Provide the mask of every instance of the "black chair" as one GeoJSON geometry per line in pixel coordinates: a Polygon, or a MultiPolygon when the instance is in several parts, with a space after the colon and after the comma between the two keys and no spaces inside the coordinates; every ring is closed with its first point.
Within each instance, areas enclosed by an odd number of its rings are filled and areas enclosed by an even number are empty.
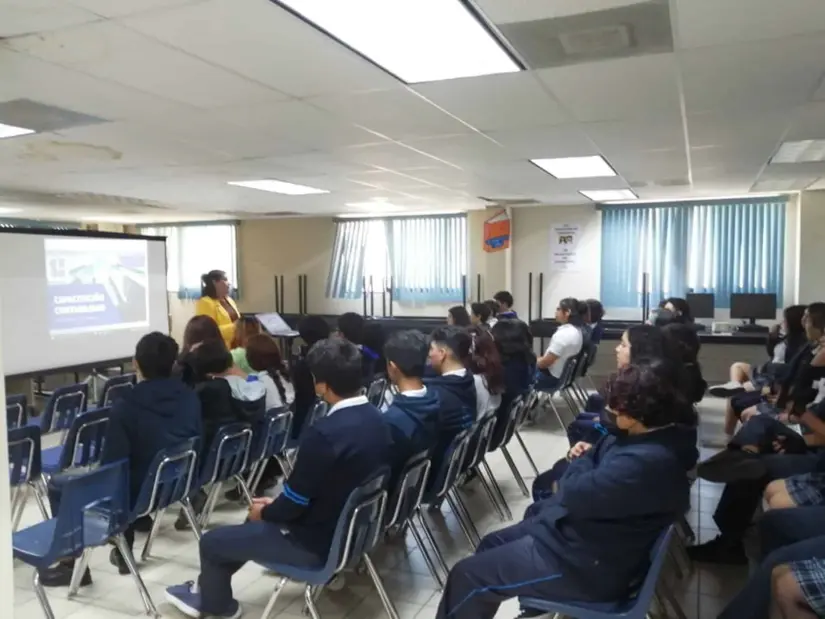
{"type": "Polygon", "coordinates": [[[495,411],[489,411],[486,415],[479,419],[474,426],[471,435],[462,473],[465,478],[472,471],[477,471],[477,477],[482,485],[489,499],[498,513],[502,521],[512,519],[512,514],[485,458],[489,448],[493,431],[497,422],[497,417],[495,411]],[[485,478],[485,473],[489,479],[485,478]]]}
{"type": "Polygon", "coordinates": [[[98,399],[98,407],[101,408],[110,406],[136,385],[136,374],[130,373],[113,376],[107,379],[104,384],[98,399]]]}
{"type": "Polygon", "coordinates": [[[28,406],[26,396],[22,394],[6,395],[7,429],[12,429],[22,427],[28,424],[28,406]]]}
{"type": "Polygon", "coordinates": [[[500,449],[524,496],[529,498],[531,494],[510,453],[508,447],[514,436],[518,440],[531,466],[538,476],[538,470],[533,459],[519,433],[519,429],[524,422],[528,412],[525,396],[519,396],[512,402],[508,411],[508,418],[506,427],[501,439],[497,444],[492,442],[488,448],[489,452],[500,449]]]}
{"type": "Polygon", "coordinates": [[[575,404],[571,405],[568,394],[565,392],[570,386],[573,380],[576,369],[581,361],[581,352],[580,354],[570,358],[566,361],[557,385],[551,390],[546,390],[538,389],[534,386],[529,397],[531,404],[529,408],[531,412],[535,410],[534,406],[541,403],[543,396],[552,409],[562,429],[566,428],[567,424],[564,421],[554,401],[554,396],[558,394],[562,396],[571,412],[575,413],[575,404]]]}

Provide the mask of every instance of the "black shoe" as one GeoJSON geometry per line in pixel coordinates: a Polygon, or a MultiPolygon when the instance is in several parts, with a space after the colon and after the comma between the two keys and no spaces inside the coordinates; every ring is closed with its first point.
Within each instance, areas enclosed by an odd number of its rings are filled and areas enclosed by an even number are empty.
{"type": "Polygon", "coordinates": [[[739,481],[759,479],[767,474],[764,461],[759,455],[738,449],[725,449],[697,466],[697,474],[701,479],[717,483],[730,483],[739,481]]]}
{"type": "Polygon", "coordinates": [[[709,394],[715,397],[727,399],[746,391],[746,389],[740,383],[733,381],[720,385],[713,386],[708,389],[709,394]]]}
{"type": "Polygon", "coordinates": [[[118,573],[121,575],[128,575],[130,572],[125,560],[120,552],[117,548],[111,550],[109,558],[111,564],[118,568],[118,573]]]}
{"type": "Polygon", "coordinates": [[[741,540],[732,539],[719,535],[712,540],[703,544],[692,546],[687,548],[687,552],[691,560],[703,563],[734,565],[748,565],[748,560],[741,540]]]}
{"type": "Polygon", "coordinates": [[[182,509],[173,525],[176,531],[183,531],[190,530],[191,527],[187,518],[182,509]]]}
{"type": "Polygon", "coordinates": [[[151,531],[153,524],[153,519],[149,516],[145,516],[137,519],[134,523],[134,528],[135,532],[148,533],[151,531]]]}
{"type": "MultiPolygon", "coordinates": [[[[74,564],[62,563],[52,567],[40,571],[40,583],[45,587],[67,587],[70,585],[74,564]]],[[[80,586],[83,587],[89,586],[93,583],[90,570],[87,568],[81,579],[80,586]]]]}

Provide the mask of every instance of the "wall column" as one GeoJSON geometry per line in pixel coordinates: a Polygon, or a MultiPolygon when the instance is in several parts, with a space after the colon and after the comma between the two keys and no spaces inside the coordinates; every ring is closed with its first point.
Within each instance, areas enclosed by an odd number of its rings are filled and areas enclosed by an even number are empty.
{"type": "MultiPolygon", "coordinates": [[[[0,602],[0,617],[14,617],[14,584],[13,563],[11,541],[11,512],[9,479],[8,474],[0,475],[0,549],[0,602]]],[[[5,384],[3,367],[2,342],[0,338],[0,399],[5,400],[5,384]]],[[[8,447],[7,440],[1,440],[0,445],[0,461],[8,462],[8,447]]],[[[4,413],[0,418],[0,433],[7,437],[6,417],[4,413]]]]}

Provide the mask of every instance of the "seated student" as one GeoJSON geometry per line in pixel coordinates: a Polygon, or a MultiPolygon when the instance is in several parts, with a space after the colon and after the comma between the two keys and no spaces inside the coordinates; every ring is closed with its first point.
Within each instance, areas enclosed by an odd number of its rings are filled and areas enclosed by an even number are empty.
{"type": "Polygon", "coordinates": [[[485,303],[471,303],[470,321],[473,326],[480,326],[483,328],[490,329],[491,327],[489,323],[491,316],[491,312],[489,306],[485,303]]]}
{"type": "Polygon", "coordinates": [[[585,301],[588,307],[588,322],[591,333],[591,343],[596,346],[600,344],[604,334],[604,330],[603,319],[605,315],[605,311],[601,302],[596,299],[589,299],[585,301]]]}
{"type": "Polygon", "coordinates": [[[425,375],[424,382],[427,388],[435,391],[439,395],[440,405],[438,432],[438,440],[433,452],[431,481],[435,480],[435,472],[439,470],[445,453],[450,444],[459,433],[472,427],[477,417],[477,401],[475,383],[472,373],[467,369],[472,343],[471,337],[465,329],[447,326],[435,329],[430,337],[429,361],[430,368],[435,375],[425,375]]]}
{"type": "MultiPolygon", "coordinates": [[[[172,372],[178,353],[177,343],[170,337],[157,331],[142,337],[136,346],[135,361],[138,383],[113,404],[108,429],[105,437],[101,463],[108,464],[127,459],[129,463],[130,501],[134,504],[155,457],[161,451],[201,435],[200,403],[194,393],[179,380],[172,378],[172,372]]],[[[69,586],[74,560],[41,572],[40,576],[43,586],[69,586]]],[[[59,512],[60,476],[54,476],[50,493],[52,514],[59,512]]],[[[129,572],[120,551],[114,548],[109,558],[122,575],[129,572]]],[[[125,533],[127,543],[131,549],[134,541],[135,528],[132,524],[125,533]]],[[[93,582],[88,568],[81,582],[82,587],[93,582]]]]}
{"type": "Polygon", "coordinates": [[[256,375],[265,388],[266,394],[266,410],[287,407],[295,401],[295,391],[285,364],[282,358],[280,348],[275,340],[270,336],[264,333],[249,337],[246,346],[246,356],[251,370],[250,374],[256,375]]]}
{"type": "Polygon", "coordinates": [[[380,358],[380,348],[376,350],[364,346],[364,332],[366,321],[361,315],[353,312],[348,312],[341,315],[338,320],[337,327],[337,331],[340,336],[352,343],[362,352],[362,373],[363,379],[362,383],[364,387],[368,387],[373,380],[376,368],[380,358]]]}
{"type": "Polygon", "coordinates": [[[397,331],[388,340],[384,348],[384,355],[387,360],[387,377],[394,387],[396,392],[383,417],[389,428],[392,439],[390,462],[393,473],[389,488],[392,493],[401,470],[411,457],[424,451],[431,451],[435,446],[438,434],[441,405],[436,390],[425,387],[423,378],[429,352],[429,343],[425,335],[418,331],[397,331]]]}
{"type": "Polygon", "coordinates": [[[500,355],[491,334],[479,327],[474,327],[469,331],[472,339],[471,351],[467,366],[473,376],[476,392],[477,418],[481,418],[485,415],[498,409],[501,403],[501,398],[505,388],[504,379],[504,371],[500,355]]]}
{"type": "Polygon", "coordinates": [[[262,333],[262,326],[256,317],[252,316],[243,316],[235,322],[235,330],[230,345],[230,350],[234,366],[243,372],[249,374],[253,373],[251,368],[247,360],[246,345],[249,338],[255,335],[262,333]]]}
{"type": "Polygon", "coordinates": [[[565,365],[569,359],[577,355],[581,351],[583,343],[583,334],[579,327],[581,323],[579,308],[579,302],[573,298],[565,298],[560,301],[555,313],[555,319],[560,325],[553,334],[544,355],[537,360],[536,389],[540,391],[552,392],[560,386],[560,381],[565,365]]]}
{"type": "Polygon", "coordinates": [[[495,294],[493,298],[498,305],[497,318],[500,319],[518,319],[517,313],[512,309],[514,302],[512,294],[507,291],[500,291],[495,294]]]}
{"type": "MultiPolygon", "coordinates": [[[[720,479],[727,482],[713,517],[721,534],[706,543],[687,549],[693,560],[713,563],[743,564],[747,561],[742,541],[762,498],[763,492],[769,482],[815,471],[818,459],[817,453],[809,449],[797,450],[798,441],[790,430],[780,433],[779,426],[759,417],[775,417],[781,421],[802,416],[808,406],[817,396],[819,382],[825,375],[825,303],[814,303],[807,308],[804,320],[807,335],[813,347],[802,351],[803,359],[794,365],[799,366],[782,387],[775,406],[771,406],[771,411],[753,413],[755,425],[746,424],[726,451],[699,465],[699,474],[704,478],[720,479]],[[754,444],[751,433],[753,427],[758,430],[757,436],[777,437],[776,443],[755,450],[760,454],[749,456],[743,447],[754,444]],[[726,459],[731,459],[727,467],[722,465],[726,459]],[[788,447],[795,453],[785,453],[788,447]],[[785,387],[789,381],[792,387],[785,387]]],[[[806,447],[813,438],[802,440],[802,445],[806,447]]]]}
{"type": "Polygon", "coordinates": [[[380,375],[382,375],[386,367],[386,361],[383,356],[383,350],[386,339],[385,330],[380,322],[373,320],[366,320],[364,326],[362,333],[362,343],[361,350],[363,357],[364,379],[364,385],[367,389],[371,383],[380,375]]]}
{"type": "MultiPolygon", "coordinates": [[[[660,328],[650,325],[634,325],[624,332],[615,350],[617,370],[644,359],[663,359],[668,358],[669,346],[665,336],[660,328]]],[[[567,429],[568,438],[571,447],[579,442],[594,443],[608,431],[601,423],[601,418],[604,411],[604,399],[596,393],[589,398],[584,412],[580,413],[567,429]]]]}
{"type": "Polygon", "coordinates": [[[470,316],[465,307],[460,305],[451,307],[448,311],[447,318],[447,324],[451,326],[466,327],[471,326],[472,322],[470,316]]]}
{"type": "Polygon", "coordinates": [[[664,310],[671,312],[674,316],[675,321],[684,324],[693,324],[694,320],[692,316],[690,306],[685,298],[671,297],[664,300],[662,305],[659,306],[664,310]]]}
{"type": "Polygon", "coordinates": [[[306,359],[309,351],[317,342],[326,339],[330,336],[330,327],[326,320],[319,316],[306,316],[299,321],[297,330],[303,343],[297,358],[292,365],[292,381],[295,391],[292,437],[297,438],[302,430],[305,419],[310,412],[316,401],[316,397],[313,377],[306,359]]]}
{"type": "Polygon", "coordinates": [[[307,362],[316,382],[316,394],[331,405],[328,414],[310,427],[302,437],[295,465],[282,493],[276,499],[258,498],[249,511],[248,521],[242,525],[218,528],[205,533],[200,543],[201,573],[196,586],[191,582],[167,588],[167,600],[186,615],[195,619],[204,616],[235,619],[241,615],[240,605],[233,597],[231,582],[233,576],[247,562],[280,562],[308,568],[318,567],[326,561],[340,514],[351,492],[388,462],[390,435],[381,413],[360,394],[362,389],[361,354],[351,342],[336,338],[317,342],[308,354],[307,362]]]}
{"type": "Polygon", "coordinates": [[[474,556],[459,561],[451,570],[436,617],[440,619],[493,619],[500,603],[509,598],[525,596],[564,601],[609,602],[627,598],[646,572],[650,549],[665,528],[673,523],[689,506],[689,483],[685,471],[695,463],[695,444],[677,424],[673,412],[680,407],[680,396],[674,386],[647,363],[625,367],[608,380],[609,405],[617,433],[608,435],[573,461],[559,483],[558,493],[542,502],[541,509],[530,519],[485,536],[474,556]]]}
{"type": "Polygon", "coordinates": [[[730,382],[709,388],[709,393],[714,396],[728,398],[746,391],[757,391],[770,384],[776,379],[781,377],[781,373],[790,361],[808,342],[802,322],[806,306],[802,305],[795,305],[784,308],[782,323],[775,325],[768,334],[766,348],[770,361],[755,368],[746,362],[734,362],[730,368],[730,382]]]}
{"type": "Polygon", "coordinates": [[[188,386],[194,387],[195,383],[200,381],[202,377],[197,377],[192,366],[193,351],[204,342],[210,340],[222,340],[223,336],[216,322],[211,317],[203,315],[196,315],[187,322],[184,332],[182,345],[175,366],[174,375],[178,377],[188,386]]]}
{"type": "Polygon", "coordinates": [[[491,299],[484,301],[484,304],[487,305],[490,310],[490,316],[487,322],[488,326],[492,329],[492,328],[496,323],[498,321],[499,305],[498,301],[491,299]]]}
{"type": "Polygon", "coordinates": [[[679,323],[671,323],[662,328],[663,335],[672,343],[671,350],[682,369],[683,387],[683,394],[691,404],[698,404],[704,397],[707,388],[707,384],[703,377],[698,357],[701,344],[697,332],[691,325],[679,323]]]}
{"type": "Polygon", "coordinates": [[[529,391],[535,373],[536,357],[532,349],[532,335],[527,324],[519,320],[506,319],[496,323],[491,332],[502,362],[504,373],[504,391],[501,397],[501,402],[496,413],[498,418],[491,443],[498,444],[501,440],[506,430],[512,403],[519,397],[524,395],[529,391]]]}

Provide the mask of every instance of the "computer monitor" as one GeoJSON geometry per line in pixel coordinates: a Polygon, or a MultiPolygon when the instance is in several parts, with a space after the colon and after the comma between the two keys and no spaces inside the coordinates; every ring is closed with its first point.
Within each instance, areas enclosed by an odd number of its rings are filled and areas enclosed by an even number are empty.
{"type": "Polygon", "coordinates": [[[694,319],[699,318],[715,318],[715,296],[711,293],[687,293],[686,300],[690,308],[691,314],[694,319]]]}
{"type": "Polygon", "coordinates": [[[766,319],[775,320],[777,311],[777,295],[773,293],[768,294],[731,294],[730,318],[735,319],[743,319],[748,320],[753,324],[758,319],[766,319]]]}

